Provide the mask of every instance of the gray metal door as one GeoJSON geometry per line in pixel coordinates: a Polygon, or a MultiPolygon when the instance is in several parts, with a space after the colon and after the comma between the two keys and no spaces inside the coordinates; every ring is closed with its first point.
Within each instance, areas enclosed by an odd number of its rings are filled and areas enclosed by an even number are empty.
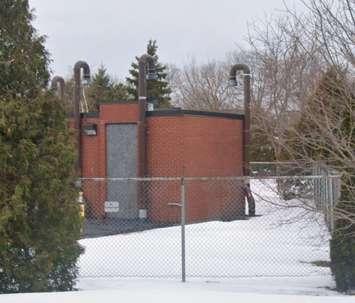
{"type": "MultiPolygon", "coordinates": [[[[133,124],[116,124],[107,126],[107,174],[108,178],[122,178],[137,177],[137,125],[133,124]]],[[[105,204],[105,211],[109,217],[116,217],[126,219],[138,218],[137,183],[134,181],[116,181],[108,181],[107,190],[107,201],[105,204]]]]}

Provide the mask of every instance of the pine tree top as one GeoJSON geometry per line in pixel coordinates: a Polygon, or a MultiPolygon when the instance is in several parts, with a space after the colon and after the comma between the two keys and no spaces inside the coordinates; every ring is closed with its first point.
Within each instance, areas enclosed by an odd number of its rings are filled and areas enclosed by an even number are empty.
{"type": "Polygon", "coordinates": [[[147,47],[147,54],[151,56],[156,58],[156,60],[158,60],[157,49],[158,51],[157,41],[155,40],[150,39],[148,42],[147,47]]]}
{"type": "MultiPolygon", "coordinates": [[[[157,40],[149,39],[147,46],[147,54],[153,57],[155,61],[155,71],[157,74],[157,80],[148,80],[147,84],[147,88],[148,100],[153,100],[157,108],[165,108],[170,107],[170,96],[171,90],[167,81],[167,67],[159,62],[159,57],[157,53],[158,49],[157,40]]],[[[138,87],[138,79],[139,73],[138,71],[139,67],[138,63],[139,61],[139,57],[136,57],[134,62],[131,64],[131,68],[129,71],[130,76],[126,78],[129,93],[132,99],[136,100],[138,99],[138,95],[137,91],[138,87]]]]}
{"type": "Polygon", "coordinates": [[[91,82],[91,85],[97,85],[101,86],[108,87],[111,85],[111,80],[106,68],[104,65],[101,65],[97,71],[94,75],[91,82]]]}
{"type": "Polygon", "coordinates": [[[94,75],[92,80],[88,88],[88,101],[90,110],[95,111],[99,110],[100,103],[110,103],[126,101],[128,100],[128,93],[126,85],[120,82],[116,81],[109,75],[105,66],[102,64],[94,75]]]}
{"type": "Polygon", "coordinates": [[[0,0],[0,98],[4,98],[17,96],[34,97],[39,93],[41,89],[45,88],[49,79],[48,65],[50,61],[49,54],[44,47],[45,37],[39,36],[31,23],[34,17],[32,12],[29,9],[29,5],[28,0],[0,0]]]}

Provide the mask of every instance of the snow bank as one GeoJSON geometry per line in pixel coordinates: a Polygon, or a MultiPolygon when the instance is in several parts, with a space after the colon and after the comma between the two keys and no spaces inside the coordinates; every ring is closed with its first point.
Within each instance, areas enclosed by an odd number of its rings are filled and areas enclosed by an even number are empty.
{"type": "Polygon", "coordinates": [[[138,282],[135,286],[127,287],[122,287],[116,290],[94,291],[89,291],[66,293],[31,294],[9,295],[0,295],[1,303],[71,303],[86,302],[84,303],[119,302],[140,303],[142,302],[151,303],[170,303],[193,302],[214,303],[219,302],[228,303],[243,302],[254,303],[258,302],[269,303],[347,303],[354,302],[354,297],[334,296],[329,297],[321,296],[307,296],[301,295],[297,296],[287,295],[264,295],[248,293],[239,293],[233,292],[202,289],[198,287],[192,287],[188,285],[176,284],[167,286],[163,285],[155,287],[140,287],[138,282]]]}

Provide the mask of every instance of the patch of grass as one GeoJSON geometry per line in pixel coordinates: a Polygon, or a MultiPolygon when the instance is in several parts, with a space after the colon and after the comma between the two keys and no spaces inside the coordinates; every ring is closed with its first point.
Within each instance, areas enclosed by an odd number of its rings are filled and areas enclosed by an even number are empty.
{"type": "Polygon", "coordinates": [[[313,265],[320,267],[330,267],[330,261],[318,260],[317,261],[309,262],[313,265]]]}

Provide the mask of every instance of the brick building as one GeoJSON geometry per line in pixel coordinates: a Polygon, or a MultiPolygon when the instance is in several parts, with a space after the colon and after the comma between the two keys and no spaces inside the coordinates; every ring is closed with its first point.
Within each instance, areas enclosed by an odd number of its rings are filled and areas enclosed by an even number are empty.
{"type": "MultiPolygon", "coordinates": [[[[178,221],[179,209],[168,204],[180,202],[180,180],[162,181],[124,181],[120,178],[151,177],[208,177],[241,176],[243,172],[243,115],[237,114],[194,111],[177,109],[146,111],[137,103],[117,103],[115,104],[101,104],[99,112],[82,114],[81,119],[81,156],[82,178],[88,178],[83,181],[84,196],[91,216],[102,218],[108,216],[112,216],[124,219],[146,218],[154,222],[163,223],[170,223],[178,221]],[[117,208],[114,212],[108,210],[111,204],[117,208]],[[107,178],[94,181],[89,178],[107,178]]],[[[187,183],[186,191],[188,220],[195,222],[219,218],[231,220],[245,215],[245,207],[243,185],[238,181],[208,181],[194,180],[187,183]]]]}

